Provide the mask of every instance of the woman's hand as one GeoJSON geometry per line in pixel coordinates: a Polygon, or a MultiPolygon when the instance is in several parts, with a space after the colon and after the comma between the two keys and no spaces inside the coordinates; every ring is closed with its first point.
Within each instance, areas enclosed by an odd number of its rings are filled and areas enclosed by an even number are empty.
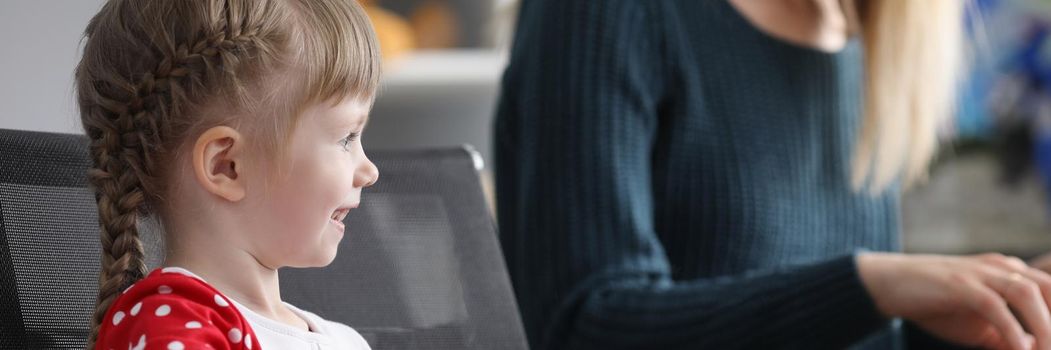
{"type": "Polygon", "coordinates": [[[962,257],[930,255],[910,255],[887,253],[863,253],[856,258],[862,281],[872,296],[878,309],[887,316],[907,319],[934,335],[962,345],[996,349],[1051,349],[1051,283],[1051,276],[1029,266],[1020,259],[996,254],[962,257]]]}

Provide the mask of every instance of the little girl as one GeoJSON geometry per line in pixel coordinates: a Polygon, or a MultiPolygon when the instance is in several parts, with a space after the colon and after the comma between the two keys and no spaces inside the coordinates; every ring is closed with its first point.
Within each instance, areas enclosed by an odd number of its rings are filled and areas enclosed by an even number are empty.
{"type": "Polygon", "coordinates": [[[378,170],[365,156],[359,139],[375,94],[379,73],[379,49],[370,23],[355,0],[109,0],[87,26],[83,57],[76,70],[77,97],[94,164],[89,176],[96,192],[101,228],[102,254],[98,303],[92,322],[89,349],[369,349],[362,337],[350,327],[324,319],[281,301],[278,268],[329,265],[344,234],[343,218],[359,204],[362,189],[377,181],[378,170]],[[166,244],[164,267],[147,273],[137,225],[145,217],[155,218],[163,230],[166,244]]]}

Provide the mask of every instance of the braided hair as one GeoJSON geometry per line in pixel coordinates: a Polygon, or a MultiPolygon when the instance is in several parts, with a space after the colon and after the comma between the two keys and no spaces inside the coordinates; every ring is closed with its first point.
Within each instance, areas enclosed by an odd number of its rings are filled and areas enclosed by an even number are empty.
{"type": "Polygon", "coordinates": [[[264,147],[274,150],[295,124],[296,115],[308,104],[352,96],[372,99],[378,84],[379,68],[378,46],[372,28],[359,5],[352,0],[109,0],[91,20],[86,30],[83,56],[76,69],[75,80],[79,110],[94,164],[88,174],[97,198],[102,249],[97,306],[91,321],[88,348],[94,348],[101,320],[121,292],[146,275],[147,269],[138,227],[140,218],[163,213],[172,164],[180,147],[211,126],[223,124],[254,125],[264,147]],[[294,83],[272,84],[278,75],[295,77],[294,83]],[[213,109],[246,113],[209,113],[213,109]]]}

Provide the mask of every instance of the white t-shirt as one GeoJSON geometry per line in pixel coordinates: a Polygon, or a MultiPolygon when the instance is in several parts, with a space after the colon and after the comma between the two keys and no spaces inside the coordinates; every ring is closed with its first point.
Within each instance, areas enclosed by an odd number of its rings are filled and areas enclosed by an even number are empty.
{"type": "Polygon", "coordinates": [[[313,313],[299,309],[291,304],[285,303],[291,310],[307,322],[311,331],[306,331],[265,317],[240,304],[231,298],[237,308],[248,321],[256,335],[259,344],[261,344],[263,349],[274,350],[370,350],[369,346],[361,335],[349,326],[339,323],[326,320],[313,313]]]}

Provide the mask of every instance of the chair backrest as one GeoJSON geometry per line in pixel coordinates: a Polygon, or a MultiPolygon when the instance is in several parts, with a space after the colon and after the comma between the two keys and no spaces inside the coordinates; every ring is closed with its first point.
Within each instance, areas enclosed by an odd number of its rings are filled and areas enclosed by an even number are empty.
{"type": "MultiPolygon", "coordinates": [[[[493,224],[482,193],[473,155],[465,149],[370,152],[381,173],[381,182],[365,191],[361,206],[346,218],[348,235],[343,239],[337,259],[328,267],[316,269],[283,269],[280,275],[284,300],[329,319],[352,325],[377,349],[527,349],[526,342],[493,224]]],[[[90,164],[86,140],[83,136],[0,129],[0,349],[83,349],[97,289],[99,246],[96,206],[84,172],[90,164]]],[[[160,263],[163,241],[158,233],[147,230],[143,234],[150,268],[160,263]]]]}

